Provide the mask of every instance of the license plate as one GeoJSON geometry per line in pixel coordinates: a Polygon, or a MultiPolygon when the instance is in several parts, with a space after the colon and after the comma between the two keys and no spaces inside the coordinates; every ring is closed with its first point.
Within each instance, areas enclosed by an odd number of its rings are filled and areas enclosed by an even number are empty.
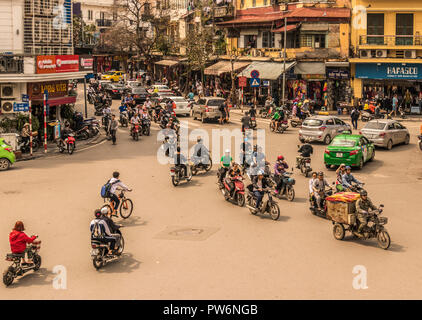
{"type": "Polygon", "coordinates": [[[175,176],[175,173],[174,172],[170,172],[170,176],[175,176]]]}
{"type": "Polygon", "coordinates": [[[336,157],[343,157],[343,154],[341,153],[336,153],[336,157]]]}
{"type": "Polygon", "coordinates": [[[99,251],[98,249],[91,249],[91,256],[95,256],[98,255],[99,251]]]}
{"type": "Polygon", "coordinates": [[[306,163],[305,165],[306,167],[310,167],[310,163],[306,163]]]}

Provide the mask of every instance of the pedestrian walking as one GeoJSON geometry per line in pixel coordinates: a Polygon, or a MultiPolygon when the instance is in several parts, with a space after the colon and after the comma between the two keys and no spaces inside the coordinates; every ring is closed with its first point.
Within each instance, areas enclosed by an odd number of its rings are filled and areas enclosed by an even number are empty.
{"type": "Polygon", "coordinates": [[[392,101],[392,113],[394,113],[394,116],[397,116],[398,100],[397,94],[394,94],[392,101]]]}
{"type": "Polygon", "coordinates": [[[112,116],[112,120],[110,122],[109,129],[109,133],[110,133],[113,144],[114,146],[116,143],[116,135],[118,127],[118,122],[114,114],[112,116]]]}
{"type": "Polygon", "coordinates": [[[358,121],[360,114],[360,113],[357,108],[354,108],[351,113],[351,121],[354,129],[357,130],[358,126],[358,121]]]}

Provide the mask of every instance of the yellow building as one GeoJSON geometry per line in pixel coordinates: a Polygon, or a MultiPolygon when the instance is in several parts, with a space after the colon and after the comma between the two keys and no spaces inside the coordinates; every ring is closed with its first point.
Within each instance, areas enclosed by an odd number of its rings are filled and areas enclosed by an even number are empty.
{"type": "Polygon", "coordinates": [[[422,4],[420,0],[404,0],[400,1],[388,0],[371,1],[367,0],[352,0],[353,10],[351,22],[351,44],[353,51],[353,55],[350,59],[353,79],[352,84],[355,98],[385,98],[386,107],[390,107],[392,95],[397,94],[400,101],[408,89],[414,98],[421,92],[422,76],[422,17],[422,4]]]}

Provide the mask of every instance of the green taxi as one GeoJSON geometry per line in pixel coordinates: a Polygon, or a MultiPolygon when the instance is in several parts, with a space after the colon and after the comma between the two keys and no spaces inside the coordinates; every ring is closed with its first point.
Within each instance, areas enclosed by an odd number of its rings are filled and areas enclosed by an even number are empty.
{"type": "Polygon", "coordinates": [[[324,162],[327,168],[329,168],[333,165],[338,166],[343,163],[348,166],[362,168],[365,162],[374,160],[375,154],[375,145],[362,135],[354,135],[344,131],[343,133],[335,137],[327,147],[324,154],[324,162]]]}
{"type": "Polygon", "coordinates": [[[0,138],[0,171],[3,171],[9,169],[11,165],[15,163],[16,160],[15,155],[11,146],[6,143],[3,138],[0,138]]]}

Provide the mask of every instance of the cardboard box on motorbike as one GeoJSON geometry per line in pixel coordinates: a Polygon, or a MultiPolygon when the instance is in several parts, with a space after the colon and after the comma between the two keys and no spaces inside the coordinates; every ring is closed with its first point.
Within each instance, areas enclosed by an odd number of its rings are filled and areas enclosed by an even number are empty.
{"type": "Polygon", "coordinates": [[[354,225],[356,222],[356,202],[360,197],[360,193],[350,192],[340,192],[326,198],[327,212],[327,218],[335,222],[343,224],[354,225]]]}

